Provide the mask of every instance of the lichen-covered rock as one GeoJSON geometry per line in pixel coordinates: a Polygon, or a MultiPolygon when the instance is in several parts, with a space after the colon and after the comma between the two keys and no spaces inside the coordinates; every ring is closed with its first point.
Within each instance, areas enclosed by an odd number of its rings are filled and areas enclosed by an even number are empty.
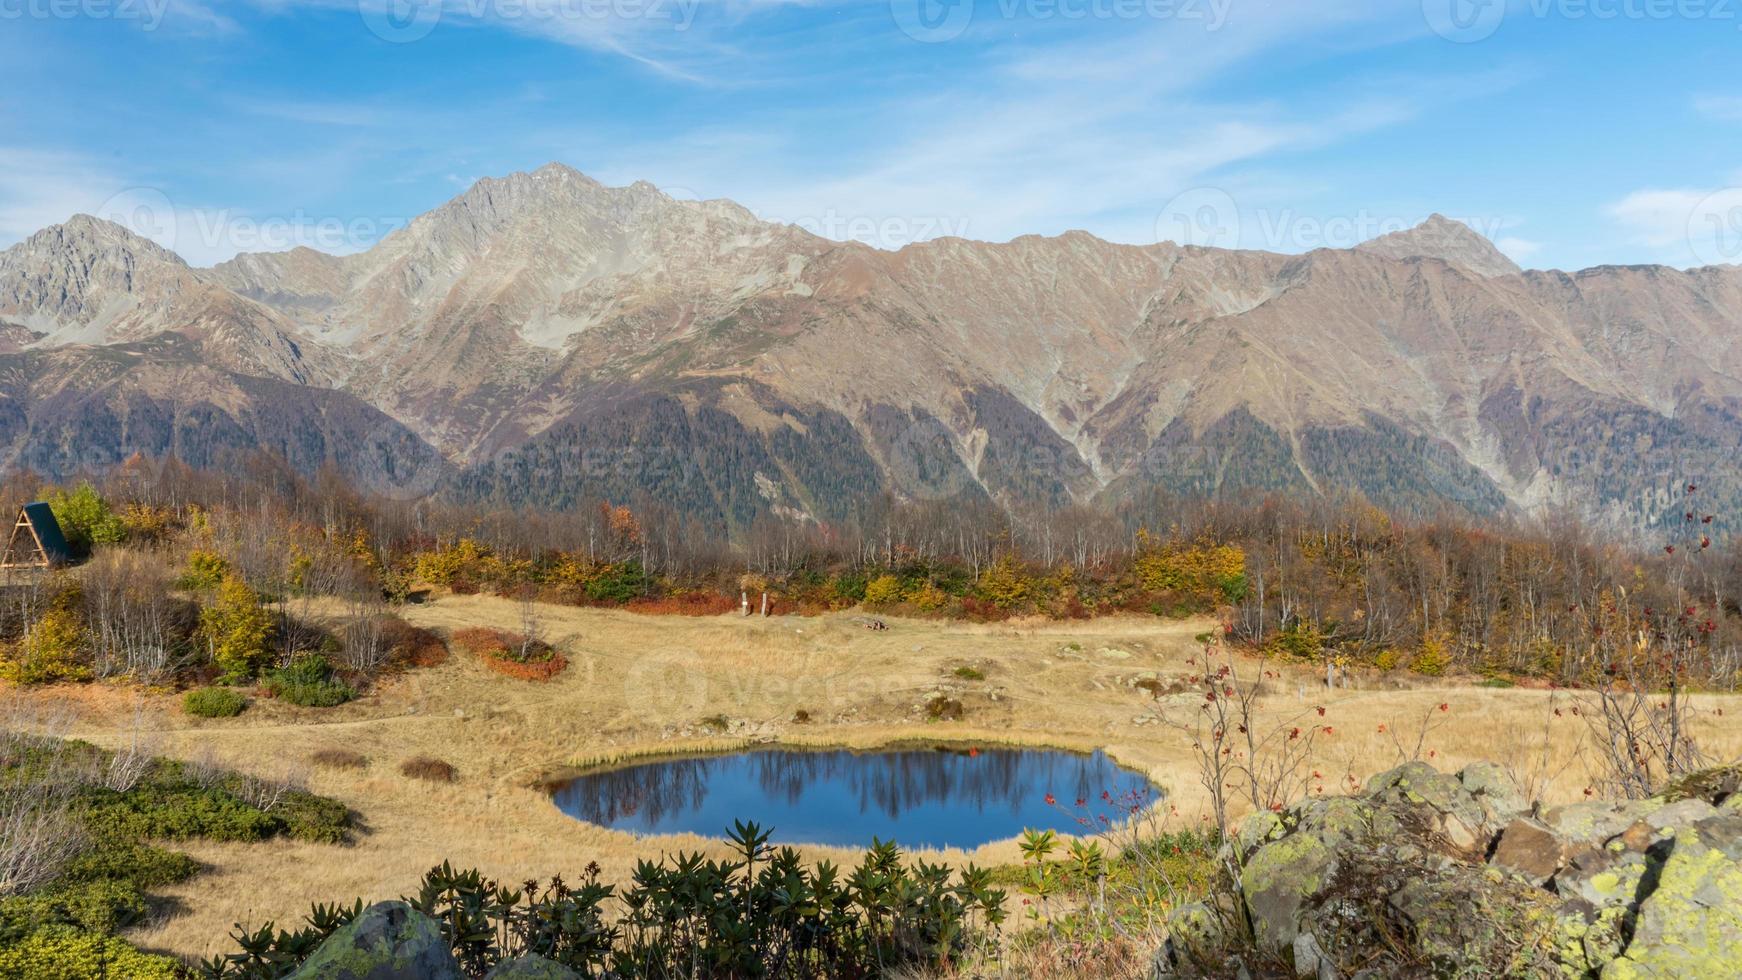
{"type": "Polygon", "coordinates": [[[1742,977],[1742,805],[1742,772],[1686,777],[1670,792],[1649,800],[1580,803],[1529,816],[1522,796],[1499,766],[1471,766],[1452,776],[1414,762],[1375,776],[1358,797],[1307,800],[1282,812],[1253,815],[1232,834],[1222,856],[1241,862],[1240,892],[1179,910],[1170,922],[1170,940],[1157,959],[1157,976],[1225,975],[1229,964],[1288,964],[1299,977],[1459,975],[1551,978],[1742,977]]]}
{"type": "Polygon", "coordinates": [[[1484,812],[1487,824],[1494,827],[1503,826],[1529,809],[1530,802],[1509,773],[1501,766],[1491,763],[1473,763],[1458,773],[1458,779],[1465,790],[1473,797],[1484,812]]]}
{"type": "Polygon", "coordinates": [[[1334,870],[1335,856],[1331,848],[1312,834],[1295,834],[1264,845],[1249,858],[1242,872],[1243,890],[1259,949],[1279,953],[1290,950],[1299,931],[1301,910],[1326,882],[1334,870]]]}
{"type": "Polygon", "coordinates": [[[1696,829],[1687,828],[1677,831],[1652,889],[1639,908],[1631,940],[1623,954],[1604,966],[1603,980],[1633,980],[1639,978],[1725,977],[1742,975],[1742,866],[1722,850],[1707,846],[1696,829]]]}
{"type": "Polygon", "coordinates": [[[1227,919],[1207,902],[1194,902],[1179,907],[1168,917],[1168,940],[1153,961],[1152,974],[1156,978],[1178,976],[1182,968],[1202,963],[1212,963],[1218,958],[1216,952],[1228,944],[1227,919]]]}
{"type": "Polygon", "coordinates": [[[331,934],[292,975],[289,980],[462,980],[462,974],[436,922],[403,902],[391,901],[369,906],[350,923],[331,934]]]}
{"type": "Polygon", "coordinates": [[[567,967],[546,958],[531,953],[501,962],[485,976],[483,980],[581,980],[581,974],[567,967]]]}

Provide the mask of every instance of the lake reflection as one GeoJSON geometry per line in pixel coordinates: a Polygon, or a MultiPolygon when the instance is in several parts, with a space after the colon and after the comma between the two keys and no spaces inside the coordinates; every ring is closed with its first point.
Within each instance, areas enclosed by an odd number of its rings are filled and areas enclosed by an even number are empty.
{"type": "Polygon", "coordinates": [[[752,820],[773,829],[776,842],[862,846],[876,837],[909,847],[969,847],[1018,835],[1025,828],[1055,829],[1062,833],[1083,833],[1078,816],[1116,818],[1103,793],[1112,801],[1153,801],[1158,793],[1145,778],[1115,765],[1100,751],[1087,757],[1059,751],[991,748],[968,751],[915,747],[871,753],[777,749],[755,750],[735,754],[661,760],[623,768],[586,774],[558,787],[552,796],[562,811],[587,822],[640,833],[692,833],[720,837],[735,819],[752,820]],[[1079,798],[1090,802],[1087,810],[1074,807],[1079,798]],[[1050,792],[1060,805],[1045,803],[1050,792]]]}

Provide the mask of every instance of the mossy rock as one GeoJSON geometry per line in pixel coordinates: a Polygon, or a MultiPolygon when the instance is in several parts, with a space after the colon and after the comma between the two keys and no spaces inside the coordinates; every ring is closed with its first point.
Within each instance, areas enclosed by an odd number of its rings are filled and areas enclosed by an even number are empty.
{"type": "Polygon", "coordinates": [[[1335,872],[1336,857],[1331,848],[1311,834],[1298,833],[1264,845],[1255,852],[1242,870],[1243,889],[1256,940],[1264,951],[1277,953],[1291,948],[1299,931],[1302,910],[1335,872]]]}
{"type": "Polygon", "coordinates": [[[464,980],[437,922],[403,902],[391,901],[370,906],[348,924],[333,933],[291,976],[289,980],[464,980]]]}
{"type": "Polygon", "coordinates": [[[1679,830],[1659,874],[1656,887],[1642,903],[1627,952],[1604,967],[1602,977],[1607,980],[1736,976],[1742,960],[1742,865],[1721,850],[1707,846],[1693,827],[1679,830]]]}

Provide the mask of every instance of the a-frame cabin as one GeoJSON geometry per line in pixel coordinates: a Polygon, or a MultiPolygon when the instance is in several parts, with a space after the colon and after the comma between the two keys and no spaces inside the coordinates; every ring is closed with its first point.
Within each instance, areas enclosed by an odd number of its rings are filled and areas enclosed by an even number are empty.
{"type": "Polygon", "coordinates": [[[0,554],[0,569],[31,568],[54,568],[70,563],[72,556],[66,538],[48,503],[39,501],[27,504],[21,508],[4,552],[0,554]]]}

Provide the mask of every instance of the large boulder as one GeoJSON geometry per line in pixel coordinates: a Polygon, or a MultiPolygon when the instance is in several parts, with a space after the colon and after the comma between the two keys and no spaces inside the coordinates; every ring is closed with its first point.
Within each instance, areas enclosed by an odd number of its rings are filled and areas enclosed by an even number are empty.
{"type": "Polygon", "coordinates": [[[381,902],[362,911],[354,920],[330,935],[288,980],[463,980],[463,976],[437,923],[403,902],[381,902]]]}
{"type": "Polygon", "coordinates": [[[1221,857],[1238,866],[1237,889],[1179,909],[1169,921],[1170,937],[1155,961],[1155,976],[1222,975],[1230,965],[1287,964],[1298,977],[1474,975],[1520,977],[1742,977],[1742,781],[1742,772],[1729,769],[1686,777],[1657,798],[1631,801],[1592,801],[1536,813],[1499,766],[1481,765],[1446,774],[1420,762],[1375,775],[1360,796],[1309,800],[1280,812],[1252,815],[1232,832],[1221,857]]]}
{"type": "Polygon", "coordinates": [[[1741,838],[1734,820],[1723,826],[1689,826],[1675,830],[1656,875],[1655,885],[1639,904],[1631,939],[1623,953],[1603,967],[1603,980],[1633,980],[1639,978],[1721,977],[1742,975],[1742,865],[1736,860],[1741,838]],[[1722,838],[1712,831],[1722,830],[1722,838]]]}

